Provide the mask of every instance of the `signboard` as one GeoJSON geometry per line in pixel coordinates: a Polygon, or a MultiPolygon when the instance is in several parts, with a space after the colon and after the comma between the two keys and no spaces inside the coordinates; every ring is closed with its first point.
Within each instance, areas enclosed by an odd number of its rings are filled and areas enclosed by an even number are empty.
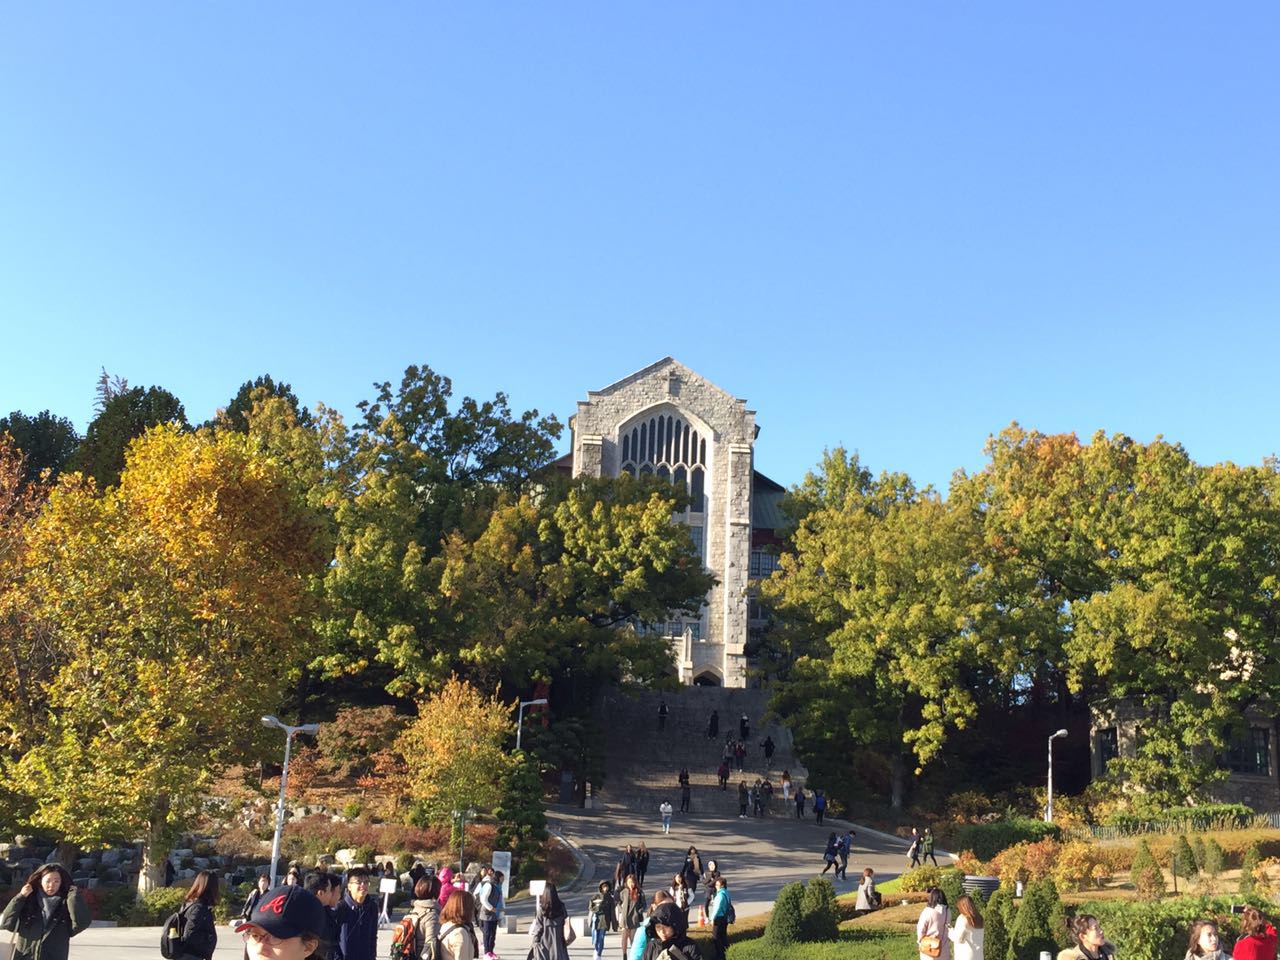
{"type": "Polygon", "coordinates": [[[509,892],[512,874],[512,853],[508,851],[496,851],[492,852],[492,864],[494,871],[503,873],[502,898],[505,904],[509,892]]]}
{"type": "Polygon", "coordinates": [[[532,897],[540,897],[545,889],[547,881],[543,880],[531,880],[529,886],[529,892],[532,897]]]}
{"type": "Polygon", "coordinates": [[[391,894],[398,892],[399,881],[394,878],[384,878],[380,879],[379,892],[383,894],[391,894]]]}

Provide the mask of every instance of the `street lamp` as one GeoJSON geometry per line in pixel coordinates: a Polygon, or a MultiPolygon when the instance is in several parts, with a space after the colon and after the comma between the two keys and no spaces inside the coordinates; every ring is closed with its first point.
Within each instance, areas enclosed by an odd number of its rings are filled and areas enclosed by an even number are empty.
{"type": "Polygon", "coordinates": [[[460,822],[459,876],[465,872],[465,861],[464,857],[465,839],[465,825],[467,818],[474,818],[476,814],[475,810],[471,808],[464,809],[456,809],[452,811],[452,817],[460,822]]]}
{"type": "Polygon", "coordinates": [[[1048,776],[1047,805],[1045,817],[1045,822],[1053,822],[1053,740],[1068,736],[1068,730],[1060,729],[1048,737],[1048,776]]]}
{"type": "Polygon", "coordinates": [[[525,706],[544,705],[548,704],[548,698],[540,698],[527,701],[521,701],[519,705],[517,735],[516,749],[521,750],[522,719],[525,706]]]}
{"type": "Polygon", "coordinates": [[[270,869],[270,888],[276,887],[277,871],[284,817],[288,770],[291,753],[292,738],[299,733],[314,735],[319,731],[319,724],[289,725],[284,723],[272,714],[261,717],[261,722],[266,726],[280,729],[286,733],[286,743],[277,808],[270,869]]]}

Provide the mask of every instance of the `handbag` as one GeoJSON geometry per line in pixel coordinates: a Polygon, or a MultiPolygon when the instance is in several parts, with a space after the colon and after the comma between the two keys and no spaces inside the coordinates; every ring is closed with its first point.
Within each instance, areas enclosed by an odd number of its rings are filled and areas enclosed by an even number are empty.
{"type": "Polygon", "coordinates": [[[935,958],[939,957],[941,953],[941,941],[939,937],[933,936],[925,936],[919,939],[919,953],[923,955],[935,958]]]}
{"type": "Polygon", "coordinates": [[[8,943],[0,946],[0,960],[13,960],[16,952],[16,943],[17,931],[15,929],[8,943]]]}
{"type": "Polygon", "coordinates": [[[572,922],[568,920],[567,925],[567,930],[564,939],[565,946],[567,947],[575,941],[577,936],[575,928],[572,922]]]}

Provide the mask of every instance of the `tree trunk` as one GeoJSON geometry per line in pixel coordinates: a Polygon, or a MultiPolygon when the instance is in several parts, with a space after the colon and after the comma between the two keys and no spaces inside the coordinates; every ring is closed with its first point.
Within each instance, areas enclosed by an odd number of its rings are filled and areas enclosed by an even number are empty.
{"type": "Polygon", "coordinates": [[[79,850],[79,846],[73,842],[63,841],[57,845],[55,853],[56,862],[73,872],[79,850]]]}
{"type": "Polygon", "coordinates": [[[166,823],[169,803],[167,796],[161,796],[156,801],[151,818],[147,835],[143,843],[137,889],[140,896],[165,885],[165,866],[170,849],[166,823]]]}

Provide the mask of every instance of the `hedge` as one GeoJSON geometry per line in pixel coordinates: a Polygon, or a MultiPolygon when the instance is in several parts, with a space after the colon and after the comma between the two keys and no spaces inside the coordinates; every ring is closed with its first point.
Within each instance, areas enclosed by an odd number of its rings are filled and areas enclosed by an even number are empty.
{"type": "Polygon", "coordinates": [[[1105,824],[1117,828],[1123,833],[1135,834],[1143,832],[1176,830],[1205,831],[1215,829],[1241,829],[1254,825],[1257,815],[1251,808],[1242,804],[1219,803],[1196,806],[1184,806],[1167,808],[1154,817],[1141,817],[1123,812],[1115,812],[1105,819],[1105,824]]]}
{"type": "Polygon", "coordinates": [[[777,945],[764,938],[731,943],[726,960],[774,960],[783,955],[789,960],[918,960],[918,947],[913,933],[888,930],[882,928],[866,927],[842,930],[837,941],[797,943],[787,945],[784,953],[780,952],[777,945]]]}
{"type": "Polygon", "coordinates": [[[1014,817],[988,823],[970,824],[959,827],[956,832],[954,846],[959,850],[970,850],[981,860],[990,859],[1006,848],[1022,842],[1034,843],[1048,836],[1061,840],[1061,831],[1056,825],[1027,817],[1014,817]]]}
{"type": "Polygon", "coordinates": [[[1233,904],[1252,903],[1265,913],[1275,908],[1263,898],[1237,895],[1232,897],[1183,897],[1155,902],[1141,902],[1110,900],[1088,902],[1080,905],[1073,911],[1075,915],[1092,914],[1098,917],[1109,939],[1116,947],[1116,955],[1127,960],[1165,960],[1185,954],[1190,925],[1196,919],[1215,919],[1219,926],[1222,949],[1229,952],[1238,936],[1240,918],[1229,911],[1233,904]]]}

